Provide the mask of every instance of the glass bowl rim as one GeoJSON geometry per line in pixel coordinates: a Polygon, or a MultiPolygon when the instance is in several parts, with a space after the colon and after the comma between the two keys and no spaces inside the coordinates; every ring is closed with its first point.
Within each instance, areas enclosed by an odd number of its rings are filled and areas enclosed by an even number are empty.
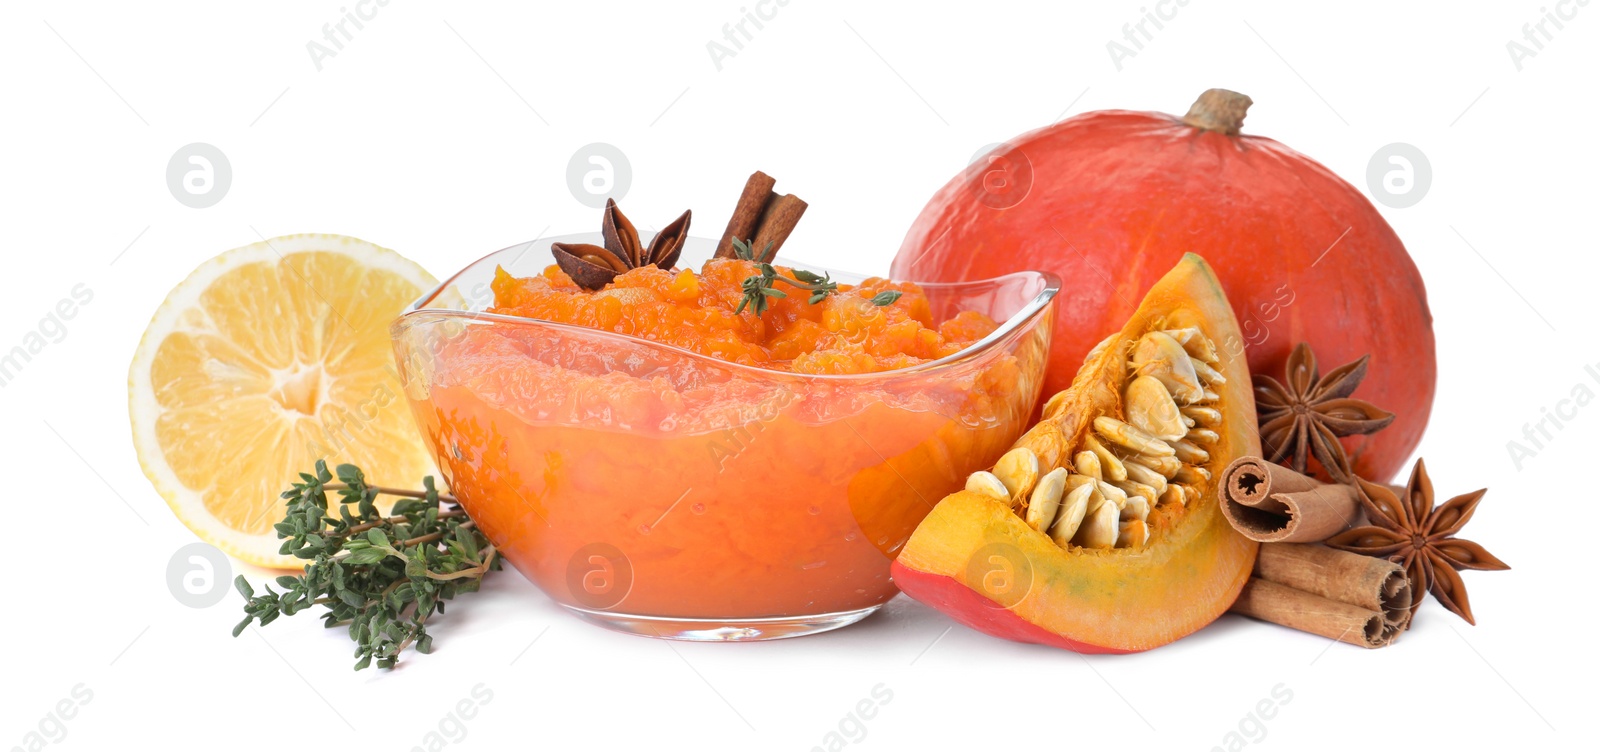
{"type": "MultiPolygon", "coordinates": [[[[424,308],[472,268],[499,254],[525,246],[600,233],[576,233],[568,235],[548,236],[514,244],[490,253],[465,266],[408,305],[391,325],[391,339],[396,341],[402,326],[419,318],[460,319],[546,327],[654,348],[719,366],[767,377],[791,377],[809,380],[842,381],[875,380],[948,369],[989,350],[1021,329],[1045,310],[1060,291],[1061,279],[1049,271],[1025,270],[980,280],[957,282],[909,282],[925,289],[954,289],[988,285],[1011,279],[1029,279],[1041,281],[1044,286],[1017,311],[988,335],[951,355],[904,368],[849,374],[813,374],[766,368],[724,360],[678,346],[631,335],[538,318],[445,308],[424,308]]],[[[858,274],[823,268],[825,273],[858,278],[858,274]]],[[[794,262],[773,259],[788,266],[794,262]]],[[[690,239],[709,242],[705,237],[690,239]]]]}

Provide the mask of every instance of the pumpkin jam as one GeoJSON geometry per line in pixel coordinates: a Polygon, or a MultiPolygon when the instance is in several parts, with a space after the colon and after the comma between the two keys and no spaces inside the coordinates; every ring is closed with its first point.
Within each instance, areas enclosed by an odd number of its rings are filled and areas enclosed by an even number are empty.
{"type": "MultiPolygon", "coordinates": [[[[809,291],[776,285],[787,296],[769,299],[768,311],[760,317],[738,313],[743,281],[759,272],[754,262],[713,258],[698,276],[692,270],[666,271],[649,265],[626,272],[601,291],[588,294],[554,264],[541,277],[515,278],[499,268],[492,286],[496,301],[490,312],[572,324],[625,334],[680,347],[731,363],[809,374],[856,374],[904,368],[952,355],[992,332],[998,325],[982,313],[964,311],[935,326],[928,299],[916,285],[872,278],[857,286],[843,285],[817,305],[808,302],[809,291]],[[892,291],[902,293],[897,303],[879,307],[870,301],[877,294],[892,291]]],[[[792,276],[793,270],[775,267],[781,275],[792,276]]]]}
{"type": "Polygon", "coordinates": [[[632,615],[708,619],[779,617],[850,611],[882,604],[896,593],[888,565],[933,504],[973,471],[992,463],[1022,429],[1038,394],[1045,345],[1026,338],[938,369],[902,370],[960,352],[997,329],[981,312],[944,310],[915,285],[870,279],[811,304],[809,291],[780,285],[764,313],[738,312],[744,280],[759,273],[755,263],[712,259],[701,272],[631,269],[597,292],[583,290],[555,265],[537,277],[519,278],[497,269],[490,313],[541,320],[529,323],[481,319],[459,324],[435,342],[424,394],[410,392],[413,409],[456,496],[508,560],[552,597],[567,606],[632,615]],[[900,298],[880,307],[872,299],[890,290],[900,298]]]}

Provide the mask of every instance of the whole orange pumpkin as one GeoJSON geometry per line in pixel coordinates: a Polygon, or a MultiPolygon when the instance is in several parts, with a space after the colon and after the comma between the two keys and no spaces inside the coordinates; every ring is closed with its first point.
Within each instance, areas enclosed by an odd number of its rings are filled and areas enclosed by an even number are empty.
{"type": "Polygon", "coordinates": [[[1393,424],[1376,434],[1343,439],[1358,475],[1383,482],[1395,476],[1419,441],[1431,409],[1437,375],[1432,322],[1421,277],[1400,240],[1367,198],[1321,164],[1273,140],[1239,132],[1250,98],[1217,88],[1204,93],[1184,118],[1154,112],[1104,111],[1086,113],[1012,139],[964,170],[931,199],[909,231],[891,269],[895,278],[929,281],[979,280],[1025,269],[1054,271],[1064,279],[1045,395],[1065,388],[1090,348],[1129,317],[1148,288],[1189,251],[1202,255],[1215,269],[1240,322],[1242,341],[1224,344],[1230,354],[1247,356],[1251,373],[1281,377],[1285,361],[1296,342],[1309,342],[1325,370],[1371,353],[1372,365],[1356,396],[1399,414],[1393,424]]]}

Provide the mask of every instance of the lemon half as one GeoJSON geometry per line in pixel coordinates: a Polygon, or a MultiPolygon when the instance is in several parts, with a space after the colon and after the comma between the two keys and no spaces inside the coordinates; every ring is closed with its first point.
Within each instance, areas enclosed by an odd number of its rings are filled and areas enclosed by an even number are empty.
{"type": "Polygon", "coordinates": [[[280,495],[319,459],[358,464],[372,483],[415,488],[434,468],[416,429],[394,366],[387,326],[404,307],[438,284],[422,267],[387,249],[350,237],[308,234],[281,237],[228,251],[202,264],[169,293],[144,333],[129,372],[130,412],[134,445],[145,474],[184,524],[226,553],[257,565],[297,569],[305,562],[277,553],[281,544],[273,530],[284,508],[280,495]]]}

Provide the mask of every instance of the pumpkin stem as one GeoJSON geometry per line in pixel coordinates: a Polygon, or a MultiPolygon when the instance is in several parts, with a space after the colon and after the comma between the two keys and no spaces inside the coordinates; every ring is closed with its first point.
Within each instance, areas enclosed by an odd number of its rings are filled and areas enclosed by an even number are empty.
{"type": "Polygon", "coordinates": [[[1247,95],[1224,89],[1214,88],[1202,93],[1182,119],[1185,124],[1201,129],[1220,132],[1226,135],[1233,136],[1239,135],[1247,111],[1253,102],[1247,95]]]}

